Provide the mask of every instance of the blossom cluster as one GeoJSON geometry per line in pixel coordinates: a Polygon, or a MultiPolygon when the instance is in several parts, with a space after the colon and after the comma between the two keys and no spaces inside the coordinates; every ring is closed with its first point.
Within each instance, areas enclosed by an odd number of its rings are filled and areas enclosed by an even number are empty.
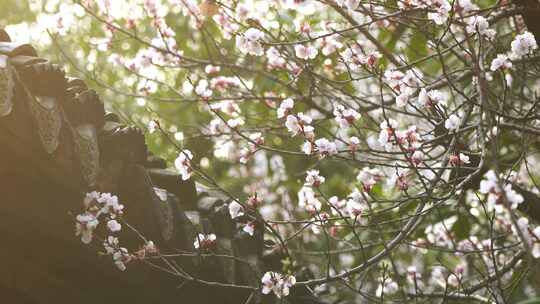
{"type": "MultiPolygon", "coordinates": [[[[532,33],[528,32],[523,32],[525,33],[517,35],[511,43],[511,51],[507,54],[497,54],[496,58],[493,59],[490,66],[490,70],[494,72],[500,70],[504,71],[508,71],[512,69],[513,65],[512,61],[520,60],[529,55],[533,53],[538,47],[537,41],[532,33]]],[[[510,73],[506,72],[505,76],[506,80],[508,86],[511,86],[512,81],[512,77],[510,73]]]]}
{"type": "Polygon", "coordinates": [[[76,235],[80,235],[83,243],[88,244],[92,241],[94,232],[100,223],[100,219],[105,222],[109,232],[116,233],[120,231],[122,227],[118,221],[123,213],[124,206],[118,202],[118,197],[109,193],[101,193],[94,191],[86,194],[83,202],[84,206],[84,212],[76,216],[76,235]]]}
{"type": "Polygon", "coordinates": [[[291,275],[274,272],[266,272],[261,280],[262,284],[262,294],[268,294],[272,292],[279,298],[285,297],[289,295],[291,286],[292,288],[296,282],[296,278],[291,275]]]}
{"type": "Polygon", "coordinates": [[[122,271],[126,270],[126,264],[133,260],[142,259],[148,254],[152,255],[158,252],[157,248],[152,241],[146,241],[143,247],[138,251],[134,253],[129,253],[128,249],[120,246],[118,236],[123,226],[119,222],[123,214],[124,206],[118,202],[118,197],[109,193],[102,193],[93,191],[86,194],[83,202],[84,212],[76,216],[75,228],[77,236],[81,235],[81,241],[86,244],[90,244],[94,238],[94,234],[99,225],[100,221],[106,223],[106,231],[108,235],[103,241],[102,245],[105,250],[105,254],[111,255],[115,265],[122,271]]]}
{"type": "Polygon", "coordinates": [[[230,216],[233,220],[238,221],[243,231],[253,237],[256,227],[256,222],[254,219],[250,219],[251,215],[250,213],[255,212],[257,208],[261,203],[256,194],[248,199],[243,205],[236,201],[230,202],[228,206],[230,216]]]}
{"type": "Polygon", "coordinates": [[[523,196],[512,189],[512,184],[506,181],[504,181],[499,177],[496,174],[493,170],[490,170],[484,175],[484,179],[480,183],[480,192],[487,195],[487,206],[489,210],[494,210],[498,213],[502,213],[505,208],[510,209],[516,209],[524,200],[523,196]]]}

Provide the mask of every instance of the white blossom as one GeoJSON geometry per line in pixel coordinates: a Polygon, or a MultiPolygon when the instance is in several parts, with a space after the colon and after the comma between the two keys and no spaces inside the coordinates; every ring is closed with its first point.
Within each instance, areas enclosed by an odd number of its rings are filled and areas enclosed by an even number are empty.
{"type": "Polygon", "coordinates": [[[83,214],[77,215],[76,220],[76,236],[80,235],[82,243],[89,244],[92,240],[93,236],[93,232],[99,224],[99,221],[94,215],[87,212],[83,214]]]}
{"type": "Polygon", "coordinates": [[[291,275],[282,274],[275,272],[266,272],[261,280],[262,284],[262,294],[268,294],[272,292],[279,298],[285,297],[289,295],[290,289],[296,282],[296,278],[291,275]]]}
{"type": "Polygon", "coordinates": [[[358,137],[354,136],[353,136],[349,138],[349,145],[352,151],[356,150],[360,144],[360,139],[358,137]]]}
{"type": "Polygon", "coordinates": [[[314,47],[312,46],[296,45],[294,49],[295,49],[295,53],[298,58],[306,60],[310,59],[314,59],[317,55],[318,54],[318,50],[314,47]]]}
{"type": "Polygon", "coordinates": [[[324,177],[319,175],[319,171],[317,170],[308,170],[306,173],[306,180],[305,178],[306,183],[304,184],[314,187],[319,187],[323,182],[324,184],[325,179],[324,177]]]}
{"type": "Polygon", "coordinates": [[[313,151],[313,144],[311,142],[307,141],[305,141],[302,146],[301,149],[305,154],[310,155],[313,151]]]}
{"type": "Polygon", "coordinates": [[[446,0],[432,0],[427,2],[431,2],[432,7],[434,7],[435,11],[433,12],[429,12],[428,15],[428,19],[434,21],[437,25],[441,25],[445,23],[449,16],[449,13],[451,9],[451,7],[450,3],[446,0]]]}
{"type": "Polygon", "coordinates": [[[443,93],[438,90],[433,90],[427,91],[426,89],[422,88],[418,96],[418,100],[417,104],[422,107],[429,107],[437,105],[446,105],[446,99],[443,93]]]}
{"type": "Polygon", "coordinates": [[[103,206],[98,214],[98,215],[103,214],[108,214],[111,218],[115,218],[120,215],[122,215],[124,207],[123,205],[119,203],[118,198],[118,197],[109,193],[101,193],[101,194],[97,201],[103,205],[101,206],[103,206]]]}
{"type": "Polygon", "coordinates": [[[377,297],[381,297],[384,293],[385,294],[391,295],[395,293],[399,290],[399,287],[397,283],[391,279],[387,277],[384,281],[379,284],[377,288],[375,293],[377,297]]]}
{"type": "Polygon", "coordinates": [[[285,125],[289,131],[294,136],[302,132],[308,138],[313,136],[313,127],[309,125],[312,121],[311,117],[307,116],[301,112],[296,115],[288,115],[285,122],[285,125]]]}
{"type": "Polygon", "coordinates": [[[201,79],[203,80],[200,80],[195,88],[195,93],[200,96],[206,98],[211,96],[212,95],[212,91],[209,87],[208,81],[205,79],[201,79]]]}
{"type": "Polygon", "coordinates": [[[208,74],[215,74],[219,72],[220,72],[221,68],[220,66],[206,65],[205,69],[205,73],[208,74]]]}
{"type": "Polygon", "coordinates": [[[486,194],[491,192],[492,191],[499,191],[498,180],[497,176],[493,170],[489,170],[489,171],[485,173],[484,178],[480,183],[480,192],[486,194]]]}
{"type": "Polygon", "coordinates": [[[362,47],[356,44],[349,47],[342,52],[341,55],[343,58],[344,62],[351,71],[359,71],[362,67],[367,66],[369,67],[374,66],[378,59],[382,58],[382,54],[377,51],[371,51],[366,53],[362,47]]]}
{"type": "Polygon", "coordinates": [[[242,205],[235,201],[229,203],[228,207],[231,218],[234,219],[243,215],[244,215],[244,209],[242,205]]]}
{"type": "Polygon", "coordinates": [[[112,236],[108,236],[106,240],[104,241],[103,245],[105,249],[107,254],[112,254],[116,251],[119,246],[119,241],[117,237],[112,236]]]}
{"type": "Polygon", "coordinates": [[[116,220],[109,220],[107,223],[107,227],[111,233],[112,232],[115,233],[120,231],[122,226],[121,226],[120,222],[119,224],[116,220]]]}
{"type": "Polygon", "coordinates": [[[237,46],[242,53],[258,56],[262,56],[264,54],[264,50],[262,46],[261,42],[264,38],[264,33],[259,30],[254,28],[250,28],[242,35],[238,35],[236,38],[236,42],[237,46]]]}
{"type": "Polygon", "coordinates": [[[154,120],[150,120],[147,127],[149,133],[151,134],[155,132],[158,127],[158,125],[156,121],[154,120]]]}
{"type": "Polygon", "coordinates": [[[445,121],[445,128],[449,130],[455,130],[459,127],[461,120],[456,114],[451,114],[445,121]]]}
{"type": "Polygon", "coordinates": [[[361,117],[360,113],[353,109],[347,109],[342,105],[339,104],[334,106],[334,110],[333,113],[335,117],[335,119],[342,128],[346,128],[353,124],[357,120],[361,117]]]}
{"type": "Polygon", "coordinates": [[[126,269],[126,264],[132,259],[130,255],[129,254],[127,249],[122,247],[122,248],[117,249],[113,254],[113,260],[118,269],[122,270],[120,271],[125,271],[126,269]]]}
{"type": "Polygon", "coordinates": [[[392,138],[396,128],[398,126],[398,122],[395,120],[391,118],[387,119],[389,120],[384,120],[384,121],[380,123],[380,128],[381,130],[379,134],[378,141],[382,146],[387,146],[388,142],[389,143],[392,138]]]}
{"type": "Polygon", "coordinates": [[[322,204],[316,196],[314,191],[313,191],[312,187],[305,186],[303,187],[302,187],[298,193],[298,196],[299,206],[309,212],[316,212],[321,210],[322,204]]]}
{"type": "Polygon", "coordinates": [[[509,60],[508,56],[507,56],[503,54],[498,54],[496,58],[492,61],[490,69],[491,71],[495,71],[502,68],[503,69],[507,69],[512,67],[512,63],[509,60]]]}
{"type": "Polygon", "coordinates": [[[478,6],[471,2],[473,1],[470,0],[459,0],[455,2],[455,7],[456,11],[460,11],[463,13],[467,13],[471,11],[479,9],[478,8],[478,6]]]}
{"type": "Polygon", "coordinates": [[[396,106],[401,107],[405,107],[408,103],[410,96],[407,92],[404,92],[396,96],[395,100],[396,102],[396,106]]]}
{"type": "Polygon", "coordinates": [[[534,232],[532,232],[535,238],[540,242],[540,226],[538,226],[532,231],[534,232]]]}
{"type": "Polygon", "coordinates": [[[518,193],[512,189],[511,182],[501,186],[504,188],[502,190],[499,184],[503,182],[497,176],[493,170],[489,170],[484,176],[484,179],[480,183],[480,193],[487,194],[487,202],[488,210],[494,210],[498,213],[502,213],[504,211],[504,207],[501,203],[501,197],[505,197],[510,204],[510,209],[516,209],[524,200],[523,196],[518,193]]]}
{"type": "Polygon", "coordinates": [[[495,37],[496,33],[495,30],[489,28],[489,24],[486,18],[477,15],[472,17],[468,19],[468,24],[466,28],[466,30],[470,33],[474,33],[478,31],[479,34],[491,40],[495,37]]]}
{"type": "Polygon", "coordinates": [[[379,181],[382,179],[383,175],[381,171],[379,169],[375,168],[371,168],[365,167],[360,172],[357,177],[357,179],[362,185],[364,190],[368,192],[369,192],[374,185],[379,181]]]}
{"type": "Polygon", "coordinates": [[[506,73],[505,76],[505,81],[507,86],[510,87],[512,86],[513,80],[512,74],[508,73],[506,73]]]}
{"type": "Polygon", "coordinates": [[[356,219],[364,213],[368,206],[362,201],[358,199],[353,198],[346,200],[346,206],[347,214],[349,214],[351,218],[356,219]]]}
{"type": "Polygon", "coordinates": [[[338,153],[336,143],[332,142],[325,138],[321,138],[314,141],[318,152],[323,156],[328,156],[333,155],[338,153]]]}
{"type": "Polygon", "coordinates": [[[390,175],[390,176],[387,180],[388,185],[398,188],[400,190],[407,190],[409,187],[411,182],[409,176],[410,173],[408,169],[398,168],[397,168],[394,173],[390,175]]]}
{"type": "Polygon", "coordinates": [[[333,196],[328,199],[329,206],[330,205],[331,207],[331,213],[337,216],[340,215],[347,215],[348,213],[346,209],[347,204],[347,200],[340,200],[337,196],[333,196]]]}
{"type": "Polygon", "coordinates": [[[301,125],[300,125],[298,120],[296,116],[292,115],[288,115],[286,119],[285,125],[289,131],[290,132],[294,135],[293,136],[297,135],[302,129],[301,125]]]}
{"type": "Polygon", "coordinates": [[[388,85],[395,93],[395,99],[397,107],[403,107],[407,105],[410,99],[416,88],[420,85],[420,81],[423,76],[421,72],[415,69],[411,69],[404,73],[398,70],[389,70],[385,71],[384,76],[385,80],[388,85]]]}
{"type": "Polygon", "coordinates": [[[285,68],[287,62],[275,47],[271,47],[267,50],[266,55],[267,59],[268,57],[268,64],[270,68],[285,68]]]}
{"type": "Polygon", "coordinates": [[[466,155],[462,153],[459,153],[459,159],[461,163],[468,164],[470,163],[469,156],[466,155]]]}
{"type": "Polygon", "coordinates": [[[357,8],[360,2],[360,0],[336,0],[336,4],[337,3],[341,6],[346,8],[350,10],[353,10],[357,8]]]}
{"type": "Polygon", "coordinates": [[[145,253],[150,254],[154,254],[158,253],[158,249],[154,243],[153,241],[147,241],[144,246],[143,249],[145,253]]]}
{"type": "Polygon", "coordinates": [[[324,56],[328,56],[334,53],[343,47],[343,44],[337,40],[335,35],[324,38],[322,40],[321,38],[320,42],[322,46],[321,52],[324,56]]]}
{"type": "Polygon", "coordinates": [[[515,38],[511,43],[511,52],[510,57],[513,59],[520,59],[538,48],[537,42],[536,41],[534,35],[529,32],[524,33],[519,35],[515,37],[515,38]]]}
{"type": "Polygon", "coordinates": [[[294,100],[290,98],[286,98],[288,99],[283,100],[280,106],[277,110],[277,116],[278,118],[282,118],[287,116],[294,106],[294,100]]]}
{"type": "Polygon", "coordinates": [[[534,258],[540,258],[540,243],[536,243],[534,244],[533,244],[532,248],[531,253],[534,258]]]}
{"type": "Polygon", "coordinates": [[[192,174],[191,161],[193,157],[191,151],[185,149],[180,152],[174,163],[176,168],[179,172],[181,175],[182,180],[188,180],[191,176],[192,174]]]}
{"type": "Polygon", "coordinates": [[[195,238],[194,243],[193,242],[195,250],[196,249],[207,249],[211,248],[214,244],[217,238],[215,234],[203,234],[199,233],[195,238]]]}
{"type": "Polygon", "coordinates": [[[247,233],[251,236],[253,236],[255,231],[255,222],[248,222],[243,226],[242,230],[247,233]]]}

